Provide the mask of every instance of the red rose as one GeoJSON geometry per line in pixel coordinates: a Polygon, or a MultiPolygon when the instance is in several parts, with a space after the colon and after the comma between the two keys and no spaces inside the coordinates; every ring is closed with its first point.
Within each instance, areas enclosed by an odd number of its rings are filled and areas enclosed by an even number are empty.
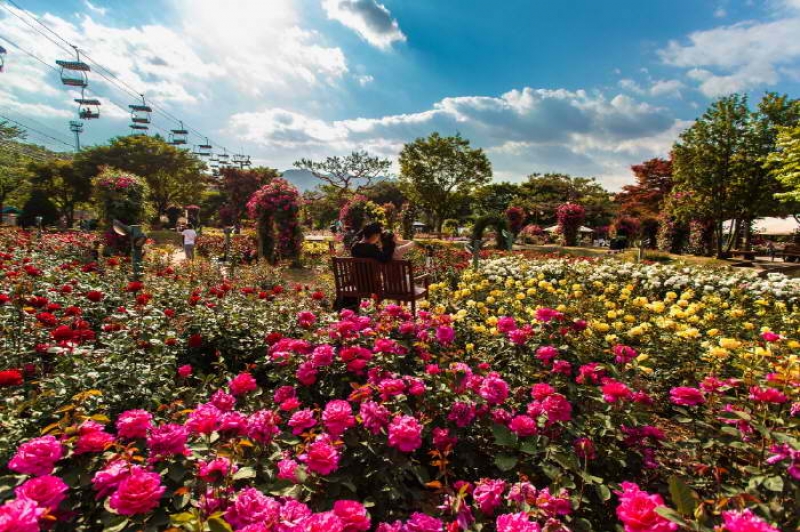
{"type": "Polygon", "coordinates": [[[65,325],[61,325],[55,329],[51,333],[52,337],[57,341],[70,341],[73,337],[73,332],[70,327],[65,325]]]}
{"type": "Polygon", "coordinates": [[[188,346],[192,348],[198,348],[202,346],[203,344],[203,336],[200,334],[194,334],[189,337],[188,342],[188,346]]]}
{"type": "Polygon", "coordinates": [[[23,378],[22,374],[19,370],[15,369],[10,369],[8,370],[0,371],[0,388],[5,387],[18,386],[23,383],[23,378]]]}
{"type": "Polygon", "coordinates": [[[101,301],[104,297],[104,296],[103,292],[95,290],[92,290],[88,292],[87,291],[86,298],[93,302],[97,302],[101,301]]]}
{"type": "Polygon", "coordinates": [[[129,282],[125,290],[126,292],[135,293],[143,289],[143,283],[139,281],[131,281],[133,282],[129,282]]]}

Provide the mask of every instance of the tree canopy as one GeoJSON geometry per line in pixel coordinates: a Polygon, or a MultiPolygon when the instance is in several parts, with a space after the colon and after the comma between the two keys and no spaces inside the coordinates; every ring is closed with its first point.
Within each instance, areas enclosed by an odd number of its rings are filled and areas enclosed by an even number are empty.
{"type": "Polygon", "coordinates": [[[443,137],[436,132],[425,138],[419,138],[405,145],[400,153],[399,160],[401,170],[400,183],[409,199],[432,215],[437,231],[441,231],[442,222],[451,215],[461,199],[467,197],[478,188],[488,183],[492,175],[491,163],[481,148],[471,148],[470,142],[459,135],[443,137]]]}
{"type": "Polygon", "coordinates": [[[104,167],[112,167],[138,175],[145,179],[149,188],[149,195],[148,199],[157,215],[164,214],[167,208],[174,204],[183,205],[200,202],[207,183],[207,178],[203,173],[204,163],[191,153],[171,145],[159,137],[137,135],[116,137],[108,144],[85,149],[76,156],[75,164],[83,175],[92,176],[98,175],[104,167]]]}
{"type": "Polygon", "coordinates": [[[293,163],[296,168],[309,171],[318,179],[331,187],[331,191],[342,201],[348,196],[364,192],[371,187],[379,177],[385,177],[391,166],[391,161],[372,156],[366,151],[355,151],[344,157],[336,156],[328,157],[323,161],[315,161],[305,158],[293,163]]]}

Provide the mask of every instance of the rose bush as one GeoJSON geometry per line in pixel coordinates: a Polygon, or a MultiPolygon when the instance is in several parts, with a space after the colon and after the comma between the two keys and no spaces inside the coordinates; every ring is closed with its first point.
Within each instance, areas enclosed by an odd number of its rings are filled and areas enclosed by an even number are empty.
{"type": "Polygon", "coordinates": [[[0,484],[0,529],[115,530],[375,531],[510,531],[789,530],[796,526],[800,468],[798,429],[800,413],[798,342],[800,283],[780,276],[768,278],[711,269],[629,264],[614,260],[527,259],[515,256],[484,260],[476,271],[460,266],[432,287],[432,299],[416,317],[398,305],[364,302],[360,313],[326,311],[324,287],[291,286],[279,281],[280,270],[242,267],[234,281],[200,260],[193,271],[178,272],[152,261],[142,283],[127,282],[125,262],[85,263],[14,233],[2,236],[0,262],[0,345],[6,372],[0,441],[8,469],[0,484]]]}

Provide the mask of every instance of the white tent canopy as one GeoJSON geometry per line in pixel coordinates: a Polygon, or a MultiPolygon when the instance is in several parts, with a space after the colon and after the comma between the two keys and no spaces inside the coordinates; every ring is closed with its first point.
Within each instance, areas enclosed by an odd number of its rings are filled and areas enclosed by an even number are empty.
{"type": "MultiPolygon", "coordinates": [[[[795,218],[790,216],[785,218],[775,217],[760,218],[755,220],[753,224],[753,233],[766,236],[781,236],[792,235],[800,230],[800,225],[795,218]]],[[[723,231],[729,234],[734,220],[726,220],[723,225],[723,231]]]]}
{"type": "MultiPolygon", "coordinates": [[[[589,233],[593,233],[595,232],[591,229],[585,226],[581,226],[579,229],[579,232],[588,234],[589,233]]],[[[544,229],[544,231],[549,233],[553,233],[557,231],[559,226],[557,225],[553,225],[555,226],[548,227],[544,229]]]]}

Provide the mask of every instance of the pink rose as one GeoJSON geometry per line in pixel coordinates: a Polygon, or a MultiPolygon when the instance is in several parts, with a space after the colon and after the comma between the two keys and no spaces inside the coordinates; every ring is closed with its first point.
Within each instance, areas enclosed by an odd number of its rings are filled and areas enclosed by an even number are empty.
{"type": "Polygon", "coordinates": [[[370,529],[370,518],[364,506],[360,503],[356,501],[346,500],[339,500],[334,503],[333,512],[342,522],[344,528],[344,532],[364,532],[370,529]]]}
{"type": "Polygon", "coordinates": [[[39,507],[35,501],[24,499],[16,499],[7,502],[0,507],[0,529],[4,532],[40,532],[40,527],[38,521],[46,512],[46,509],[39,507]]]}
{"type": "Polygon", "coordinates": [[[92,482],[94,489],[98,492],[96,498],[97,499],[103,498],[116,489],[122,480],[126,478],[130,471],[130,464],[122,460],[117,460],[108,464],[94,475],[92,482]]]}
{"type": "Polygon", "coordinates": [[[227,510],[225,514],[225,520],[235,528],[240,529],[252,524],[263,524],[266,530],[271,530],[273,526],[279,522],[280,518],[280,504],[276,499],[267,496],[255,488],[244,488],[237,496],[233,504],[227,510]]]}
{"type": "Polygon", "coordinates": [[[281,421],[279,414],[269,410],[259,410],[247,418],[247,435],[256,441],[262,443],[270,443],[274,437],[281,432],[279,425],[281,421]]]}
{"type": "Polygon", "coordinates": [[[140,409],[124,411],[118,418],[116,423],[117,433],[120,438],[127,439],[132,439],[145,438],[152,425],[153,416],[149,412],[140,409]]]}
{"type": "Polygon", "coordinates": [[[518,415],[511,419],[509,426],[510,430],[520,437],[526,437],[538,434],[538,428],[536,420],[526,415],[518,415]]]}
{"type": "Polygon", "coordinates": [[[27,474],[37,476],[45,475],[51,473],[56,462],[60,460],[63,456],[63,446],[52,436],[50,435],[32,439],[27,442],[20,445],[16,453],[8,465],[9,469],[22,474],[27,474]]]}
{"type": "Polygon", "coordinates": [[[220,456],[208,462],[204,461],[199,461],[197,465],[198,467],[198,477],[199,477],[206,482],[212,483],[221,482],[224,478],[233,473],[235,473],[238,468],[227,458],[223,456],[220,456]]]}
{"type": "Polygon", "coordinates": [[[501,505],[503,500],[503,495],[506,485],[503,480],[483,479],[477,483],[473,493],[473,497],[475,501],[484,515],[492,515],[497,507],[501,505]]]}
{"type": "Polygon", "coordinates": [[[722,513],[724,524],[724,530],[731,532],[780,532],[779,528],[773,527],[766,522],[754,515],[749,508],[741,511],[727,511],[722,513]]]}
{"type": "Polygon", "coordinates": [[[300,525],[303,532],[344,532],[344,526],[340,518],[332,512],[323,512],[325,513],[314,514],[304,519],[300,525]]]}
{"type": "Polygon", "coordinates": [[[220,410],[212,404],[207,403],[200,405],[190,413],[185,424],[190,433],[196,435],[202,434],[209,435],[218,429],[221,416],[220,410]]]}
{"type": "Polygon", "coordinates": [[[314,427],[317,423],[313,410],[307,409],[296,411],[288,421],[288,425],[293,428],[292,433],[295,435],[299,435],[308,429],[314,427]]]}
{"type": "Polygon", "coordinates": [[[491,373],[483,380],[477,393],[491,405],[497,405],[503,403],[508,396],[509,392],[508,384],[495,373],[491,373]]]}
{"type": "Polygon", "coordinates": [[[146,442],[150,451],[150,461],[155,462],[167,457],[175,455],[188,455],[190,451],[186,448],[186,444],[188,437],[188,430],[183,426],[176,424],[165,424],[152,428],[146,442]]]}
{"type": "Polygon", "coordinates": [[[323,421],[325,428],[332,436],[336,437],[340,436],[348,429],[354,426],[356,422],[355,418],[352,413],[352,408],[349,402],[342,400],[332,400],[326,406],[322,416],[323,421]]]}
{"type": "Polygon", "coordinates": [[[540,532],[541,529],[537,523],[531,521],[527,513],[522,512],[515,514],[504,514],[497,517],[496,524],[497,532],[540,532]]]}
{"type": "Polygon", "coordinates": [[[127,477],[121,481],[116,490],[109,499],[109,506],[121,515],[133,515],[151,512],[159,505],[159,501],[166,488],[161,485],[161,476],[157,473],[147,471],[140,467],[134,466],[127,477]]]}
{"type": "Polygon", "coordinates": [[[419,448],[422,444],[422,440],[421,435],[422,431],[422,427],[418,421],[413,416],[397,416],[392,421],[389,427],[389,446],[394,447],[403,452],[412,452],[419,448]]]}
{"type": "Polygon", "coordinates": [[[413,513],[410,518],[406,523],[403,529],[403,532],[441,532],[443,525],[442,521],[422,513],[413,513]]]}
{"type": "Polygon", "coordinates": [[[696,388],[690,387],[675,387],[670,390],[670,399],[673,404],[688,406],[696,406],[705,403],[705,397],[702,391],[696,388]]]}
{"type": "Polygon", "coordinates": [[[178,368],[177,373],[179,377],[185,379],[192,375],[193,369],[191,365],[187,364],[183,365],[178,368]]]}
{"type": "Polygon", "coordinates": [[[312,443],[307,446],[305,452],[298,457],[301,462],[305,463],[310,471],[323,475],[330,474],[338,469],[339,458],[339,454],[336,448],[325,440],[319,440],[312,443]]]}
{"type": "Polygon", "coordinates": [[[611,403],[624,402],[632,397],[632,392],[624,383],[610,379],[609,378],[601,388],[601,393],[602,391],[604,401],[611,403]]]}
{"type": "Polygon", "coordinates": [[[233,378],[229,383],[230,392],[235,396],[243,395],[257,389],[257,383],[251,374],[244,372],[233,378]]]}
{"type": "Polygon", "coordinates": [[[28,480],[14,490],[17,498],[24,499],[36,502],[40,507],[45,508],[51,511],[58,507],[61,502],[66,498],[66,493],[69,488],[61,478],[49,475],[39,476],[28,480]]]}
{"type": "Polygon", "coordinates": [[[661,516],[655,509],[665,506],[663,500],[659,494],[650,494],[639,489],[638,485],[624,481],[621,485],[623,492],[616,492],[620,501],[616,511],[618,517],[623,524],[625,532],[671,532],[678,529],[678,525],[661,516]]]}
{"type": "Polygon", "coordinates": [[[446,326],[439,326],[436,331],[436,338],[439,343],[445,345],[449,345],[454,341],[455,337],[455,332],[452,327],[446,326]]]}
{"type": "Polygon", "coordinates": [[[383,406],[373,401],[365,401],[361,403],[359,414],[366,429],[373,434],[378,434],[380,431],[388,426],[391,415],[389,411],[383,406]]]}
{"type": "Polygon", "coordinates": [[[299,465],[296,461],[289,459],[284,459],[277,462],[278,472],[277,477],[282,480],[286,480],[296,484],[300,482],[299,478],[297,475],[297,469],[299,465]]]}

